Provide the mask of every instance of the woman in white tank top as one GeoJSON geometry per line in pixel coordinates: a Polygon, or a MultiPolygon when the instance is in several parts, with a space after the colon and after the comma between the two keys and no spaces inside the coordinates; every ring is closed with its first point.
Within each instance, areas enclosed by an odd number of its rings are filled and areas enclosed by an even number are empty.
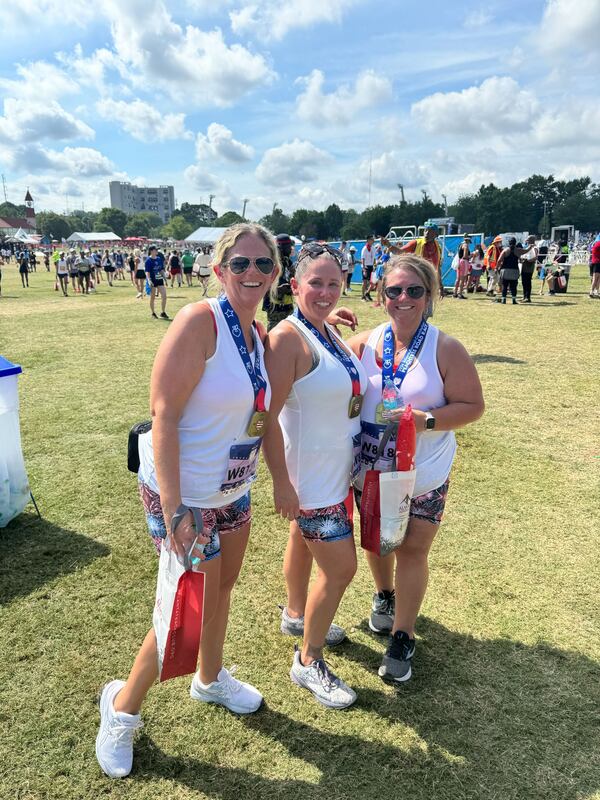
{"type": "MultiPolygon", "coordinates": [[[[263,227],[243,223],[227,229],[215,247],[214,269],[225,294],[218,300],[189,304],[177,315],[161,343],[154,364],[151,382],[152,431],[140,438],[140,487],[150,531],[158,545],[166,533],[178,556],[189,551],[197,537],[189,507],[199,508],[207,535],[199,538],[201,547],[190,552],[197,562],[195,568],[205,573],[202,639],[200,643],[199,670],[193,678],[190,693],[193,699],[221,704],[237,713],[249,713],[258,709],[263,699],[258,689],[235,679],[223,666],[223,648],[228,618],[230,594],[240,571],[250,531],[250,501],[248,489],[255,475],[258,448],[270,400],[270,387],[263,361],[263,347],[253,319],[259,305],[278,273],[279,262],[275,240],[263,227]],[[170,530],[174,514],[185,515],[175,531],[170,530]]],[[[104,687],[101,698],[101,725],[96,744],[97,758],[103,770],[111,777],[122,777],[131,771],[133,731],[141,725],[139,713],[143,700],[159,674],[155,631],[150,629],[137,656],[127,682],[113,680],[104,687]]]]}
{"type": "Polygon", "coordinates": [[[386,268],[383,281],[385,310],[390,320],[376,328],[353,337],[348,344],[360,358],[367,374],[368,383],[361,415],[363,449],[361,474],[355,484],[355,495],[359,508],[364,470],[372,467],[369,456],[385,429],[381,416],[383,374],[399,382],[400,406],[388,419],[399,419],[406,405],[411,404],[417,432],[417,443],[415,456],[416,480],[406,539],[394,553],[383,558],[365,550],[376,587],[369,625],[374,632],[392,635],[378,675],[385,679],[403,683],[410,678],[416,619],[427,588],[428,576],[428,554],[440,524],[456,445],[453,430],[479,419],[484,409],[482,390],[474,364],[463,346],[424,320],[428,307],[439,295],[438,278],[435,270],[426,259],[408,254],[393,257],[386,268]],[[417,355],[403,377],[403,357],[408,353],[417,355]]]}
{"type": "Polygon", "coordinates": [[[275,327],[268,335],[266,361],[272,383],[272,421],[265,437],[265,456],[273,478],[275,507],[291,524],[284,569],[288,586],[288,606],[283,611],[282,632],[304,636],[302,651],[296,651],[290,675],[293,682],[310,690],[321,703],[331,708],[342,708],[352,704],[356,698],[355,692],[329,671],[322,654],[324,644],[342,641],[345,633],[331,623],[340,601],[356,570],[356,557],[351,520],[344,502],[348,497],[353,465],[359,466],[360,442],[360,405],[366,386],[365,374],[358,358],[350,352],[326,321],[339,298],[343,287],[340,253],[325,246],[314,243],[303,247],[299,254],[292,286],[297,303],[295,314],[275,327]],[[319,567],[318,576],[307,598],[308,586],[313,556],[319,567]]]}

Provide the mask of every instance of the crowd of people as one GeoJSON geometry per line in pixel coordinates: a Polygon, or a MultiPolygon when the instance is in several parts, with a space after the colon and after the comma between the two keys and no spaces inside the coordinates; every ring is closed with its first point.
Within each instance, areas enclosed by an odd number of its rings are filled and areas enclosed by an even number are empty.
{"type": "MultiPolygon", "coordinates": [[[[357,326],[352,310],[336,307],[346,287],[345,253],[318,242],[304,245],[286,275],[289,242],[254,224],[242,223],[227,229],[216,244],[211,263],[222,288],[219,297],[193,303],[181,309],[160,344],[151,375],[152,428],[139,436],[139,490],[150,534],[158,552],[165,546],[205,575],[198,669],[191,680],[190,695],[194,701],[219,704],[238,714],[254,713],[264,700],[259,689],[236,678],[222,661],[233,586],[240,572],[250,533],[252,510],[250,493],[262,444],[272,478],[274,508],[291,527],[283,560],[288,596],[281,617],[281,633],[303,640],[291,655],[290,680],[327,708],[342,709],[354,704],[358,691],[331,670],[324,658],[324,648],[344,641],[345,631],[332,620],[356,569],[352,501],[360,508],[365,471],[372,468],[371,449],[410,404],[416,432],[416,478],[406,536],[391,556],[368,555],[374,591],[369,610],[370,629],[389,638],[378,672],[382,679],[397,684],[410,680],[415,652],[415,626],[428,583],[428,554],[441,523],[456,446],[454,430],[478,419],[485,407],[476,368],[462,345],[426,321],[440,293],[438,271],[420,254],[391,255],[383,269],[381,295],[386,320],[375,328],[343,341],[335,325],[357,326]],[[293,311],[266,331],[254,318],[268,291],[274,315],[291,294],[293,311]],[[390,375],[395,384],[400,404],[383,421],[380,414],[384,376],[390,375]],[[311,586],[310,577],[313,560],[319,569],[311,586]],[[201,532],[194,523],[199,514],[203,524],[201,532]]],[[[159,672],[156,634],[149,629],[126,680],[112,680],[102,688],[96,754],[102,770],[112,778],[124,777],[132,770],[134,733],[141,727],[141,706],[159,672]]]]}

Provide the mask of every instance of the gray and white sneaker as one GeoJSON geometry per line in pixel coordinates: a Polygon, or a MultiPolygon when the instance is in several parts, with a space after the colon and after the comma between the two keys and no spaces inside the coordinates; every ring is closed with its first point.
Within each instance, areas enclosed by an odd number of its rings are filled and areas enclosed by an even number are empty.
{"type": "Polygon", "coordinates": [[[395,594],[394,590],[384,590],[373,595],[372,608],[369,621],[369,626],[370,630],[378,634],[385,635],[389,635],[392,631],[395,608],[395,594]]]}
{"type": "Polygon", "coordinates": [[[410,638],[406,632],[402,631],[397,631],[390,638],[389,644],[378,671],[379,676],[386,681],[403,683],[407,681],[411,678],[412,673],[411,664],[415,649],[415,640],[410,638]]]}
{"type": "Polygon", "coordinates": [[[225,667],[221,668],[216,681],[204,685],[200,680],[198,673],[194,675],[190,689],[191,698],[198,701],[219,704],[238,714],[246,714],[256,712],[264,700],[261,693],[252,685],[240,681],[233,677],[236,667],[234,666],[228,671],[225,667]]]}
{"type": "Polygon", "coordinates": [[[139,714],[133,715],[122,712],[115,712],[113,700],[126,683],[121,680],[113,680],[104,686],[100,695],[99,701],[101,721],[96,741],[96,756],[99,764],[104,773],[112,778],[124,778],[131,772],[133,760],[133,738],[136,730],[144,726],[139,714]]]}
{"type": "MultiPolygon", "coordinates": [[[[299,638],[303,638],[304,634],[304,616],[297,618],[290,617],[286,606],[279,606],[282,612],[280,629],[283,634],[299,638]]],[[[326,635],[325,644],[330,647],[334,647],[343,642],[346,637],[346,633],[344,629],[336,624],[332,623],[326,635]]]]}
{"type": "Polygon", "coordinates": [[[323,659],[314,660],[309,666],[304,666],[300,659],[300,651],[296,646],[292,666],[290,672],[290,677],[293,683],[310,691],[318,702],[329,708],[342,709],[351,706],[356,700],[357,696],[353,689],[333,673],[323,659]]]}

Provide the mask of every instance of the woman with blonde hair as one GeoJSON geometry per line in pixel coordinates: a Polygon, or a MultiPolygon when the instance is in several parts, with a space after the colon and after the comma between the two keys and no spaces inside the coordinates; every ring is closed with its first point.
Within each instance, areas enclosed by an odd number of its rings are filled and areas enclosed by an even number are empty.
{"type": "Polygon", "coordinates": [[[143,299],[144,295],[146,275],[143,261],[141,251],[138,247],[133,250],[133,256],[134,264],[133,273],[134,283],[137,290],[136,299],[143,299]]]}
{"type": "Polygon", "coordinates": [[[442,518],[456,446],[454,430],[478,419],[485,410],[481,385],[473,362],[462,344],[426,321],[427,312],[439,295],[439,283],[436,271],[429,261],[414,255],[398,255],[389,261],[383,276],[384,309],[389,319],[375,328],[361,333],[347,342],[360,359],[368,379],[361,415],[362,436],[361,471],[355,483],[355,498],[359,509],[365,470],[374,468],[372,452],[377,446],[389,421],[399,420],[407,405],[412,406],[417,435],[415,460],[416,480],[407,533],[403,543],[390,555],[383,557],[365,552],[376,587],[369,622],[372,631],[391,636],[379,672],[380,677],[395,682],[406,682],[411,676],[411,664],[415,649],[415,624],[428,585],[428,556],[442,518]],[[382,404],[383,387],[389,379],[397,389],[397,408],[388,415],[382,404]]]}

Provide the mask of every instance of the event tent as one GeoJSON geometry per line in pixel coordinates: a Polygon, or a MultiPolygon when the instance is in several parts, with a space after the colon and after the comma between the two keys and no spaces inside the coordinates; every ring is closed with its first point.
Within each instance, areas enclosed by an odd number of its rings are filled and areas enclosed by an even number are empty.
{"type": "Polygon", "coordinates": [[[65,240],[70,243],[83,243],[106,242],[122,242],[121,238],[112,232],[74,232],[65,240]]]}
{"type": "Polygon", "coordinates": [[[22,371],[21,366],[12,363],[0,355],[0,440],[2,444],[0,451],[0,528],[4,528],[11,520],[23,511],[30,498],[30,489],[22,453],[19,418],[18,376],[22,371]]]}
{"type": "Polygon", "coordinates": [[[186,242],[191,242],[203,244],[214,244],[221,235],[226,229],[226,227],[200,227],[185,239],[186,242]]]}

